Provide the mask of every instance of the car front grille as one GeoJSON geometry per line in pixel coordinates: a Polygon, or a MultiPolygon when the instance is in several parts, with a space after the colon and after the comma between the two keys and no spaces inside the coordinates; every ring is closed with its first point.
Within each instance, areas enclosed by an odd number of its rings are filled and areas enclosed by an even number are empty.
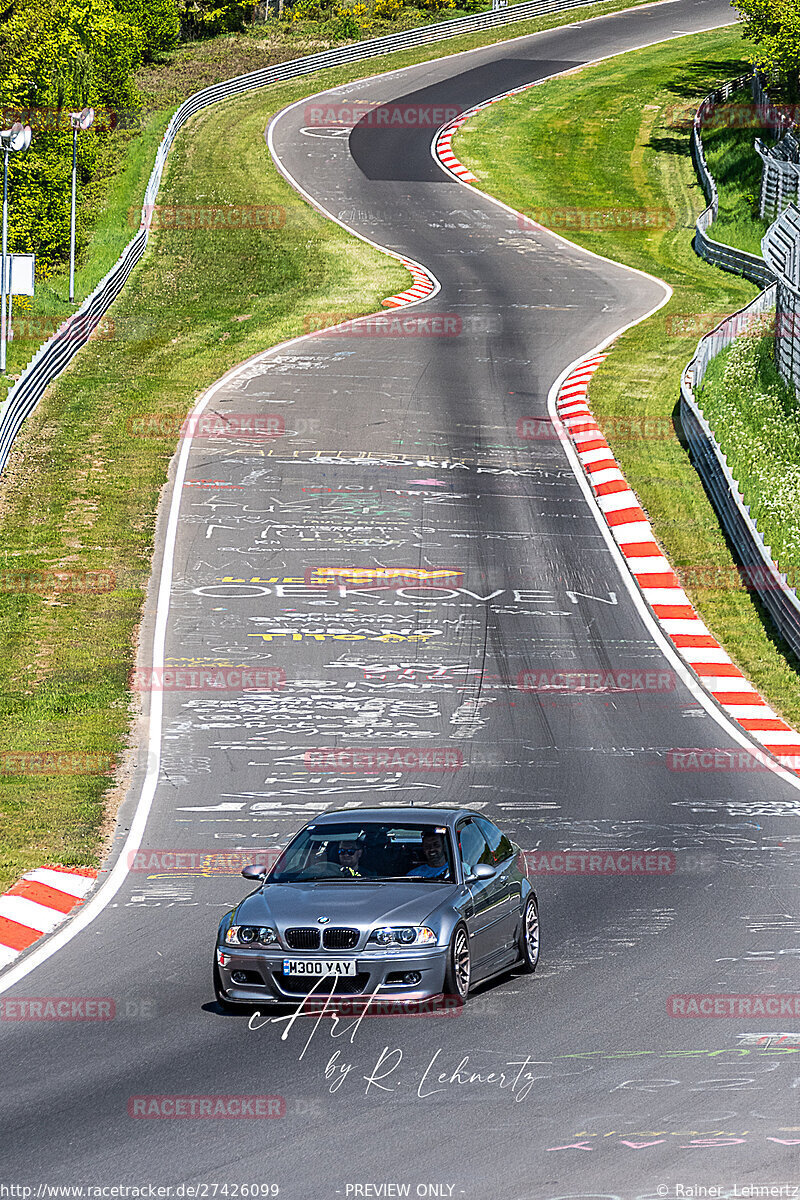
{"type": "Polygon", "coordinates": [[[291,949],[300,950],[311,950],[318,949],[320,945],[320,931],[312,927],[310,928],[288,928],[285,932],[285,939],[287,944],[291,949]]]}
{"type": "Polygon", "coordinates": [[[350,928],[333,928],[324,929],[323,938],[323,944],[326,949],[337,950],[347,950],[355,948],[359,940],[360,935],[359,930],[350,928]]]}

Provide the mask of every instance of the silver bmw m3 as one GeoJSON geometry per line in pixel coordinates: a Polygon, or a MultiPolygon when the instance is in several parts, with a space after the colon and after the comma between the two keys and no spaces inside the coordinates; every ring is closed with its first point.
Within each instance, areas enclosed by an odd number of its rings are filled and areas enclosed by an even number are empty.
{"type": "Polygon", "coordinates": [[[465,809],[400,807],[329,812],[313,819],[293,838],[270,871],[247,866],[241,874],[260,884],[220,923],[214,961],[214,990],[221,1007],[296,1003],[306,997],[418,1002],[443,995],[462,1005],[474,985],[514,968],[532,974],[539,957],[539,916],[536,896],[526,875],[518,866],[519,849],[484,815],[465,809]]]}

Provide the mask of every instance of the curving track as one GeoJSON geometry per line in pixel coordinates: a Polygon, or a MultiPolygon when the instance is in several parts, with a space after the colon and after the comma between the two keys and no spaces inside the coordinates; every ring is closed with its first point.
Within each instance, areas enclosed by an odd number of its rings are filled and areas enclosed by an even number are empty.
{"type": "MultiPolygon", "coordinates": [[[[792,1182],[798,1129],[795,1050],[752,1044],[755,1033],[792,1031],[792,1020],[677,1020],[666,1015],[670,993],[786,993],[796,988],[796,784],[772,772],[692,775],[667,769],[670,747],[739,745],[736,734],[668,655],[559,440],[519,440],[519,417],[548,418],[548,394],[570,363],[664,300],[660,284],[572,248],[549,233],[521,233],[506,212],[451,180],[430,157],[431,130],[387,133],[359,125],[345,138],[308,133],[302,104],[278,116],[269,135],[279,165],[320,205],[363,235],[431,269],[442,290],[411,312],[458,314],[463,332],[453,337],[314,336],[261,355],[219,382],[203,402],[207,412],[282,414],[287,434],[273,443],[187,441],[172,467],[176,498],[163,515],[143,660],[199,663],[241,663],[285,671],[286,687],[226,695],[155,693],[144,734],[151,752],[121,813],[117,856],[128,832],[146,848],[262,849],[278,843],[312,813],[334,805],[413,801],[480,805],[528,848],[661,848],[676,853],[675,874],[648,878],[555,876],[538,881],[544,928],[544,961],[535,979],[508,979],[482,991],[459,1018],[371,1019],[336,1040],[328,1024],[248,1029],[245,1018],[222,1016],[211,1001],[209,952],[218,916],[244,892],[236,876],[126,871],[123,856],[79,918],[1,977],[5,1001],[48,996],[112,997],[118,1015],[107,1022],[2,1022],[2,1181],[15,1184],[276,1183],[287,1198],[402,1194],[354,1187],[410,1184],[410,1193],[487,1198],[675,1195],[674,1185],[792,1182]],[[303,753],[319,746],[458,747],[465,766],[449,775],[339,776],[306,770],[303,753]],[[287,1112],[281,1120],[135,1120],[127,1114],[132,1095],[283,1095],[287,1112]],[[308,590],[306,569],[379,564],[459,569],[464,580],[449,592],[308,590]],[[564,694],[518,690],[520,670],[601,668],[677,673],[671,690],[564,694]],[[505,1079],[466,1080],[466,1071],[507,1072],[505,1079]],[[346,1070],[325,1078],[331,1056],[346,1070]]],[[[329,98],[469,105],[505,89],[615,52],[730,21],[723,0],[675,0],[337,88],[329,98]]]]}

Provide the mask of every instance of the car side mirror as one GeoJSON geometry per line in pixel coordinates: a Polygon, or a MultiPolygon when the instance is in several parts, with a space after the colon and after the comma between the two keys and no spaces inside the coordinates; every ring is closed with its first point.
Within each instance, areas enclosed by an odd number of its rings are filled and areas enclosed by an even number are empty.
{"type": "Polygon", "coordinates": [[[243,868],[241,872],[242,876],[246,879],[254,881],[261,881],[265,878],[266,872],[263,867],[256,865],[248,865],[243,868]]]}
{"type": "Polygon", "coordinates": [[[489,864],[481,863],[476,865],[472,873],[467,877],[467,881],[484,881],[494,877],[496,873],[496,869],[489,864]]]}

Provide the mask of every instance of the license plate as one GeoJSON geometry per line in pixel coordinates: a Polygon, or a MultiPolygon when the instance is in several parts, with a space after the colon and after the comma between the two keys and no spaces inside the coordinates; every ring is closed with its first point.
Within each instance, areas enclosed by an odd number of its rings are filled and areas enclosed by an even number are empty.
{"type": "Polygon", "coordinates": [[[356,976],[356,960],[335,960],[283,959],[283,975],[298,975],[315,977],[332,976],[356,976]]]}

